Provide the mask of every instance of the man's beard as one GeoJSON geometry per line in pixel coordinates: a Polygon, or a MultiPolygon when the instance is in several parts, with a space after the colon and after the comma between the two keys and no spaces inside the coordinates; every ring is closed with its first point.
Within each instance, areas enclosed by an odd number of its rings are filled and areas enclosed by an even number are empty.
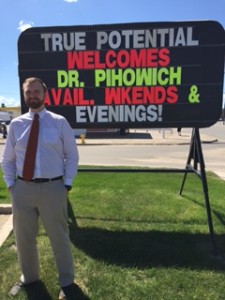
{"type": "Polygon", "coordinates": [[[26,102],[26,104],[29,108],[36,109],[40,108],[43,104],[45,102],[37,98],[32,98],[34,99],[28,99],[26,102]]]}

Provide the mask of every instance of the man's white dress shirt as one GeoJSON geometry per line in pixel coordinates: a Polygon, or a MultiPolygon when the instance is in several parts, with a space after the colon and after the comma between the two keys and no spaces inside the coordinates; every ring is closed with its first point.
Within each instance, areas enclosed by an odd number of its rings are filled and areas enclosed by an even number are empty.
{"type": "MultiPolygon", "coordinates": [[[[64,185],[72,185],[73,178],[77,173],[78,163],[79,157],[75,137],[73,131],[68,122],[63,116],[56,114],[44,109],[39,114],[39,133],[37,153],[34,174],[34,178],[52,178],[60,176],[64,176],[64,185]]],[[[30,111],[12,120],[10,125],[6,143],[1,163],[4,174],[4,179],[8,188],[12,186],[15,182],[17,176],[22,176],[25,153],[33,118],[34,114],[30,111]]]]}

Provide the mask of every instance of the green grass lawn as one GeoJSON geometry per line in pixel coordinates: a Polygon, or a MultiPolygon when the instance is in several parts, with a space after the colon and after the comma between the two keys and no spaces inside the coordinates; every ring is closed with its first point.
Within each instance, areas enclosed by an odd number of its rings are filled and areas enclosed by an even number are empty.
{"type": "MultiPolygon", "coordinates": [[[[179,195],[179,190],[184,174],[152,173],[102,173],[80,172],[74,183],[74,187],[69,196],[70,216],[69,223],[74,261],[78,283],[90,300],[188,300],[214,300],[225,299],[225,261],[222,257],[225,253],[225,182],[211,173],[207,173],[208,185],[216,243],[219,253],[218,257],[211,255],[211,245],[201,181],[193,174],[188,174],[182,196],[179,195]]],[[[38,245],[40,254],[42,291],[36,292],[37,297],[33,298],[23,291],[16,299],[57,299],[59,290],[54,259],[44,229],[40,225],[40,233],[38,237],[38,245]]],[[[0,249],[0,299],[8,299],[7,294],[12,284],[18,280],[20,272],[18,267],[13,235],[11,235],[0,249]]],[[[9,202],[7,192],[1,179],[0,182],[0,202],[9,202]]]]}

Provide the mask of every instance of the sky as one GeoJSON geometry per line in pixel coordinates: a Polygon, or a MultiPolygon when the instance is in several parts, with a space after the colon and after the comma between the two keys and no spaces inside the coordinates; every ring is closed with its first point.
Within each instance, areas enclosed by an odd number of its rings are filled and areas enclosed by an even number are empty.
{"type": "Polygon", "coordinates": [[[225,0],[131,0],[40,0],[0,0],[0,106],[3,104],[8,107],[15,106],[20,106],[20,96],[18,70],[18,59],[17,42],[21,32],[30,27],[64,26],[83,25],[110,24],[122,23],[149,22],[180,21],[189,21],[212,20],[218,21],[225,29],[225,0]]]}

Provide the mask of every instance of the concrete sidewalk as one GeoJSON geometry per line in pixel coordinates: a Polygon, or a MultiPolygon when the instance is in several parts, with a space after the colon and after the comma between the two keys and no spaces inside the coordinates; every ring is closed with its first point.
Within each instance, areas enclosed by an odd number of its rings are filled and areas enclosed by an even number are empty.
{"type": "MultiPolygon", "coordinates": [[[[190,144],[192,133],[192,129],[188,128],[184,128],[179,136],[175,128],[169,128],[167,129],[130,129],[128,134],[122,135],[118,132],[93,132],[87,133],[87,135],[84,139],[77,137],[76,139],[78,145],[82,144],[93,145],[127,145],[125,144],[134,145],[175,145],[190,144]]],[[[212,143],[217,141],[217,138],[204,134],[200,134],[201,139],[202,143],[212,143]]]]}
{"type": "MultiPolygon", "coordinates": [[[[98,145],[111,145],[109,144],[120,145],[130,144],[136,145],[140,144],[143,145],[154,144],[161,145],[170,145],[175,144],[179,145],[186,144],[190,144],[190,141],[192,133],[192,128],[183,128],[180,136],[174,128],[161,129],[155,128],[150,129],[130,129],[128,133],[122,135],[118,132],[113,131],[103,132],[98,131],[88,132],[84,138],[76,137],[77,144],[98,145]]],[[[202,143],[211,143],[218,141],[214,137],[200,133],[202,143]]],[[[7,140],[0,137],[0,145],[4,145],[7,140]]]]}

